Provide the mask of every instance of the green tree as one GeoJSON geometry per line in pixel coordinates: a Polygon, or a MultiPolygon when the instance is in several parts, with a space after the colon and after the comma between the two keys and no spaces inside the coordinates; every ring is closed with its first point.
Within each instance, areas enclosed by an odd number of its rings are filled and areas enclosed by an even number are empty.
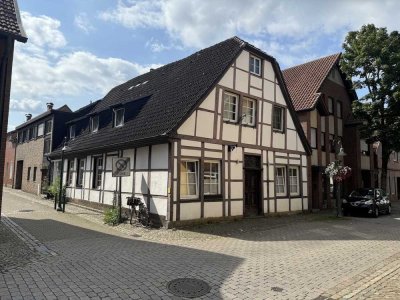
{"type": "Polygon", "coordinates": [[[356,89],[363,89],[367,93],[359,99],[353,102],[353,112],[356,118],[363,120],[364,124],[361,128],[361,136],[371,142],[380,141],[382,150],[382,162],[381,185],[385,189],[387,180],[387,166],[390,156],[393,151],[400,151],[400,36],[398,31],[388,32],[386,28],[377,28],[372,23],[361,27],[360,31],[352,31],[348,33],[343,44],[344,50],[340,64],[342,69],[353,82],[356,89]]]}

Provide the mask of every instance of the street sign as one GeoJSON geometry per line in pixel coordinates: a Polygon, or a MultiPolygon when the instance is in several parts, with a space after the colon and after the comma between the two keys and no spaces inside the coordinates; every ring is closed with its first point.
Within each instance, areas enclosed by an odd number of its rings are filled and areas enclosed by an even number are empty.
{"type": "Polygon", "coordinates": [[[130,158],[128,157],[121,157],[119,158],[113,158],[112,161],[112,176],[115,177],[123,177],[130,176],[130,158]]]}

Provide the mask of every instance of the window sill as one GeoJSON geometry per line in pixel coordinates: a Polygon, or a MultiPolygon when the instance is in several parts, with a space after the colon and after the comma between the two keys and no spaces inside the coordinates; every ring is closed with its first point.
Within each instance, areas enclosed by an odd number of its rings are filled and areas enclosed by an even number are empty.
{"type": "Polygon", "coordinates": [[[221,200],[222,202],[222,194],[205,194],[204,196],[204,200],[221,200]]]}
{"type": "Polygon", "coordinates": [[[256,72],[249,71],[250,74],[254,76],[256,76],[262,78],[262,71],[260,74],[254,73],[256,72]]]}
{"type": "Polygon", "coordinates": [[[246,127],[255,129],[256,128],[256,124],[242,124],[244,123],[240,124],[244,127],[246,127]]]}
{"type": "Polygon", "coordinates": [[[238,125],[238,121],[228,120],[224,119],[223,122],[229,124],[231,124],[236,125],[234,124],[238,125]]]}
{"type": "Polygon", "coordinates": [[[277,129],[273,129],[274,134],[275,133],[279,133],[283,134],[286,132],[283,130],[277,129]]]}

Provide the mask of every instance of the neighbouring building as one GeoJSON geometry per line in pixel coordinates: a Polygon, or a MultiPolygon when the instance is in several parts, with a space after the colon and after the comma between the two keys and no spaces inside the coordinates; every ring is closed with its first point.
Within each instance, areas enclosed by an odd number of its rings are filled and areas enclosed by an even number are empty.
{"type": "MultiPolygon", "coordinates": [[[[63,179],[69,199],[94,206],[112,205],[116,190],[121,189],[123,204],[126,205],[125,197],[134,195],[142,198],[148,207],[153,220],[168,226],[176,222],[213,218],[258,215],[307,210],[309,193],[307,181],[307,155],[312,153],[290,99],[278,64],[275,59],[241,39],[235,37],[197,52],[184,59],[171,63],[130,80],[112,89],[86,116],[69,123],[71,135],[64,153],[63,179]],[[120,179],[112,176],[112,159],[118,157],[130,157],[130,176],[120,179]]],[[[60,162],[61,148],[50,154],[55,163],[60,162]]]]}
{"type": "Polygon", "coordinates": [[[360,139],[360,134],[358,128],[361,122],[354,119],[351,108],[352,101],[356,100],[357,96],[350,81],[346,80],[346,76],[339,68],[340,53],[325,57],[290,68],[283,71],[284,78],[290,94],[293,104],[312,150],[312,155],[308,157],[308,172],[310,196],[309,201],[309,209],[316,209],[329,208],[334,206],[334,198],[335,188],[330,178],[324,175],[324,170],[329,163],[337,159],[337,153],[341,143],[345,151],[344,164],[352,167],[352,177],[346,180],[343,192],[345,194],[358,187],[370,187],[374,185],[373,173],[374,167],[374,160],[372,154],[372,145],[368,145],[364,140],[360,139]]]}
{"type": "Polygon", "coordinates": [[[16,0],[2,0],[0,3],[0,121],[1,131],[0,154],[0,217],[1,215],[2,198],[4,170],[4,162],[7,134],[8,114],[9,110],[12,68],[14,49],[14,40],[24,43],[28,40],[21,22],[18,6],[16,0]]]}
{"type": "Polygon", "coordinates": [[[12,131],[8,133],[7,134],[5,153],[4,168],[3,185],[4,185],[8,187],[13,187],[15,170],[15,157],[17,141],[17,136],[16,131],[12,131]]]}

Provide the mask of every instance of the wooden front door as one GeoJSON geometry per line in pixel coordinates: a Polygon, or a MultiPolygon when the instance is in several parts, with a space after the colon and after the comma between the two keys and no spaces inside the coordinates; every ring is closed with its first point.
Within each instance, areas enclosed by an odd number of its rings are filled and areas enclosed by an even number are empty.
{"type": "Polygon", "coordinates": [[[23,161],[21,160],[19,161],[17,161],[16,173],[15,178],[15,189],[21,189],[22,184],[23,168],[23,161]]]}
{"type": "Polygon", "coordinates": [[[255,216],[261,214],[261,170],[260,157],[256,156],[245,156],[244,183],[245,184],[244,191],[244,216],[255,216]]]}

